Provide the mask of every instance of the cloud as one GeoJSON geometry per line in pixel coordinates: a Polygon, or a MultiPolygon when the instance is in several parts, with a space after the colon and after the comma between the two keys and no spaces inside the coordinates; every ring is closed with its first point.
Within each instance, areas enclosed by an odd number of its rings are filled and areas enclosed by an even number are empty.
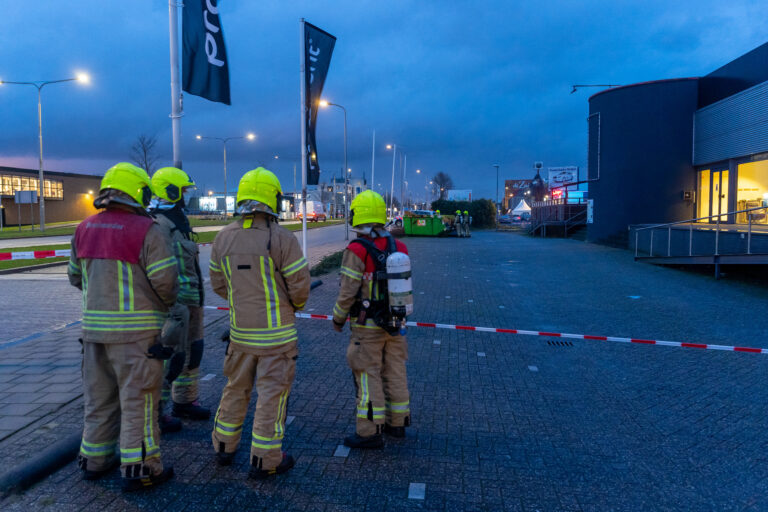
{"type": "MultiPolygon", "coordinates": [[[[767,28],[760,1],[651,1],[511,2],[502,0],[375,2],[371,1],[297,2],[221,0],[219,4],[231,68],[233,107],[227,107],[185,94],[185,116],[182,121],[184,165],[200,181],[221,182],[221,148],[194,140],[195,133],[226,137],[252,131],[260,136],[254,143],[232,143],[229,187],[253,164],[268,161],[292,187],[292,163],[299,151],[298,19],[302,16],[339,37],[324,93],[349,111],[349,161],[355,173],[370,172],[372,130],[377,131],[377,182],[382,172],[391,172],[391,153],[384,150],[385,142],[397,142],[407,152],[409,169],[422,168],[427,175],[449,171],[458,187],[475,188],[475,196],[495,194],[493,163],[501,163],[502,178],[530,177],[532,161],[543,160],[546,165],[586,165],[586,122],[588,90],[570,95],[571,83],[629,83],[660,78],[702,75],[763,43],[767,28]]],[[[77,69],[87,69],[94,78],[89,88],[70,84],[51,86],[42,91],[46,162],[65,167],[56,170],[96,172],[112,162],[126,159],[132,141],[141,133],[157,134],[162,157],[171,160],[167,5],[153,0],[123,2],[40,0],[8,3],[0,23],[0,78],[28,80],[67,77],[77,69]]],[[[35,90],[0,86],[0,163],[25,161],[36,168],[37,130],[35,90]]],[[[341,114],[330,110],[321,112],[318,124],[319,157],[327,176],[342,166],[341,114]]]]}

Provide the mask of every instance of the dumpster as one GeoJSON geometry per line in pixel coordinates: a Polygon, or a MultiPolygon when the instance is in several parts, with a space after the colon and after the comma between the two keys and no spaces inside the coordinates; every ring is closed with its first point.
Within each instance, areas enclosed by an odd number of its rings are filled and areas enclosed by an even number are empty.
{"type": "Polygon", "coordinates": [[[407,236],[440,236],[445,230],[442,219],[439,217],[427,216],[406,216],[403,218],[404,226],[404,231],[407,236]]]}

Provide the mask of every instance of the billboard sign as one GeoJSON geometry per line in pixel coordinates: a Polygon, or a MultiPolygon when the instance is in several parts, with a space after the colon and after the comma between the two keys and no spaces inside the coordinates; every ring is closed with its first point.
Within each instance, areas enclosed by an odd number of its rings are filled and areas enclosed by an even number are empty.
{"type": "Polygon", "coordinates": [[[548,167],[549,185],[550,188],[563,186],[572,183],[576,183],[578,180],[579,168],[576,166],[567,166],[563,167],[548,167]]]}
{"type": "Polygon", "coordinates": [[[448,200],[457,201],[472,201],[472,189],[452,189],[447,191],[447,196],[446,196],[448,200]]]}

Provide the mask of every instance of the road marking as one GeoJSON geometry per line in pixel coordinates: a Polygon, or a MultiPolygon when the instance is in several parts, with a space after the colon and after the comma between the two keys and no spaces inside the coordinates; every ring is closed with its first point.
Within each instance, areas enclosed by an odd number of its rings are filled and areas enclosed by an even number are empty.
{"type": "Polygon", "coordinates": [[[528,369],[533,372],[538,372],[538,367],[536,366],[530,365],[532,366],[528,366],[528,369]]]}
{"type": "Polygon", "coordinates": [[[450,296],[445,296],[446,299],[450,299],[452,297],[450,296]]]}
{"type": "Polygon", "coordinates": [[[200,378],[200,381],[207,381],[212,380],[215,376],[215,374],[209,373],[211,374],[206,374],[204,377],[200,378]]]}
{"type": "Polygon", "coordinates": [[[635,300],[642,298],[640,297],[642,296],[634,295],[630,295],[632,296],[628,296],[628,298],[635,300]]]}
{"type": "Polygon", "coordinates": [[[473,303],[473,301],[474,300],[470,299],[469,298],[468,303],[473,303]]]}
{"type": "Polygon", "coordinates": [[[349,455],[350,449],[349,447],[342,445],[338,445],[335,451],[333,456],[336,457],[342,457],[346,458],[349,455]]]}
{"type": "Polygon", "coordinates": [[[285,423],[286,426],[290,425],[294,420],[295,418],[295,416],[288,416],[285,423]]]}
{"type": "Polygon", "coordinates": [[[426,499],[425,498],[426,483],[410,483],[408,495],[408,499],[422,500],[426,499]]]}
{"type": "Polygon", "coordinates": [[[485,352],[477,352],[477,356],[480,357],[484,357],[486,356],[485,352]]]}
{"type": "Polygon", "coordinates": [[[500,304],[499,309],[505,309],[505,306],[501,305],[500,304]]]}
{"type": "Polygon", "coordinates": [[[434,340],[433,343],[435,345],[440,345],[441,343],[441,341],[439,340],[434,340]]]}

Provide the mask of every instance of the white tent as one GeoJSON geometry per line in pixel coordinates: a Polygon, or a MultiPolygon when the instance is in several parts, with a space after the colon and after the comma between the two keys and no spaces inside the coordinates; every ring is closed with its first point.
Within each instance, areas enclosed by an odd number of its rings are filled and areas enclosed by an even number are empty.
{"type": "Polygon", "coordinates": [[[515,207],[511,213],[514,214],[530,213],[531,209],[529,205],[524,201],[526,200],[521,200],[519,204],[515,207]]]}

